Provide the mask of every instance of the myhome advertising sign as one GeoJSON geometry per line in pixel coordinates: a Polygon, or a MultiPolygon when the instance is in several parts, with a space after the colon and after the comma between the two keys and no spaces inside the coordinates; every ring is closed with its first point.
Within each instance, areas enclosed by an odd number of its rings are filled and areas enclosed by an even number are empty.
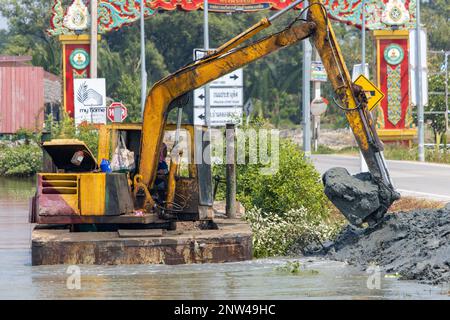
{"type": "Polygon", "coordinates": [[[106,124],[106,88],[105,79],[100,78],[98,79],[74,79],[74,115],[75,125],[78,125],[84,122],[96,124],[106,124]]]}

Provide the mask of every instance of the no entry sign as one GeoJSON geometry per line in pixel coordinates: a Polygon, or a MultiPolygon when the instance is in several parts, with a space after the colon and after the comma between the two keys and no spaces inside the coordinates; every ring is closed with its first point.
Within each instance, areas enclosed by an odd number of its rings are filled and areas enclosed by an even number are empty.
{"type": "Polygon", "coordinates": [[[123,122],[126,118],[128,114],[127,113],[127,108],[120,102],[113,102],[108,108],[107,112],[107,116],[110,121],[113,122],[123,122]]]}

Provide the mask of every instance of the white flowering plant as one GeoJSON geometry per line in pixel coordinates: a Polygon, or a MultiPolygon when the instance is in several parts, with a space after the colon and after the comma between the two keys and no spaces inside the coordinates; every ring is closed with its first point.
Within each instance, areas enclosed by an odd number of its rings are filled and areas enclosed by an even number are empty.
{"type": "Polygon", "coordinates": [[[253,234],[253,248],[255,257],[265,257],[286,255],[291,247],[295,244],[296,248],[303,248],[310,244],[324,241],[333,238],[340,228],[341,224],[330,219],[325,219],[324,217],[308,213],[307,208],[302,207],[290,210],[282,215],[270,213],[264,213],[261,209],[255,208],[249,210],[244,214],[243,219],[250,223],[253,234]]]}

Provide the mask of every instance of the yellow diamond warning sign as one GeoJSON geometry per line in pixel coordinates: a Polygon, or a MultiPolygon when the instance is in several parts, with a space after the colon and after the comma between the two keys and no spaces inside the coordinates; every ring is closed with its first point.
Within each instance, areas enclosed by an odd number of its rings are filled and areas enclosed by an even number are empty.
{"type": "Polygon", "coordinates": [[[368,79],[363,75],[360,75],[355,81],[354,83],[362,87],[366,94],[368,101],[368,109],[371,111],[384,97],[384,95],[381,90],[377,87],[368,79]]]}

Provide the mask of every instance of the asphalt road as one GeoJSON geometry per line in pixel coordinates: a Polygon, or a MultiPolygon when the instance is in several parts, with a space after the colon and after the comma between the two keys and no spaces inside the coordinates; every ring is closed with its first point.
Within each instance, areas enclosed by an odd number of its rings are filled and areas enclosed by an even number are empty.
{"type": "MultiPolygon", "coordinates": [[[[450,201],[450,165],[437,164],[431,163],[423,163],[408,161],[387,160],[387,165],[396,188],[402,195],[409,196],[413,196],[443,201],[450,201]]],[[[333,167],[344,167],[352,174],[360,172],[360,161],[358,157],[331,155],[312,155],[312,160],[316,168],[321,174],[333,167]]]]}

